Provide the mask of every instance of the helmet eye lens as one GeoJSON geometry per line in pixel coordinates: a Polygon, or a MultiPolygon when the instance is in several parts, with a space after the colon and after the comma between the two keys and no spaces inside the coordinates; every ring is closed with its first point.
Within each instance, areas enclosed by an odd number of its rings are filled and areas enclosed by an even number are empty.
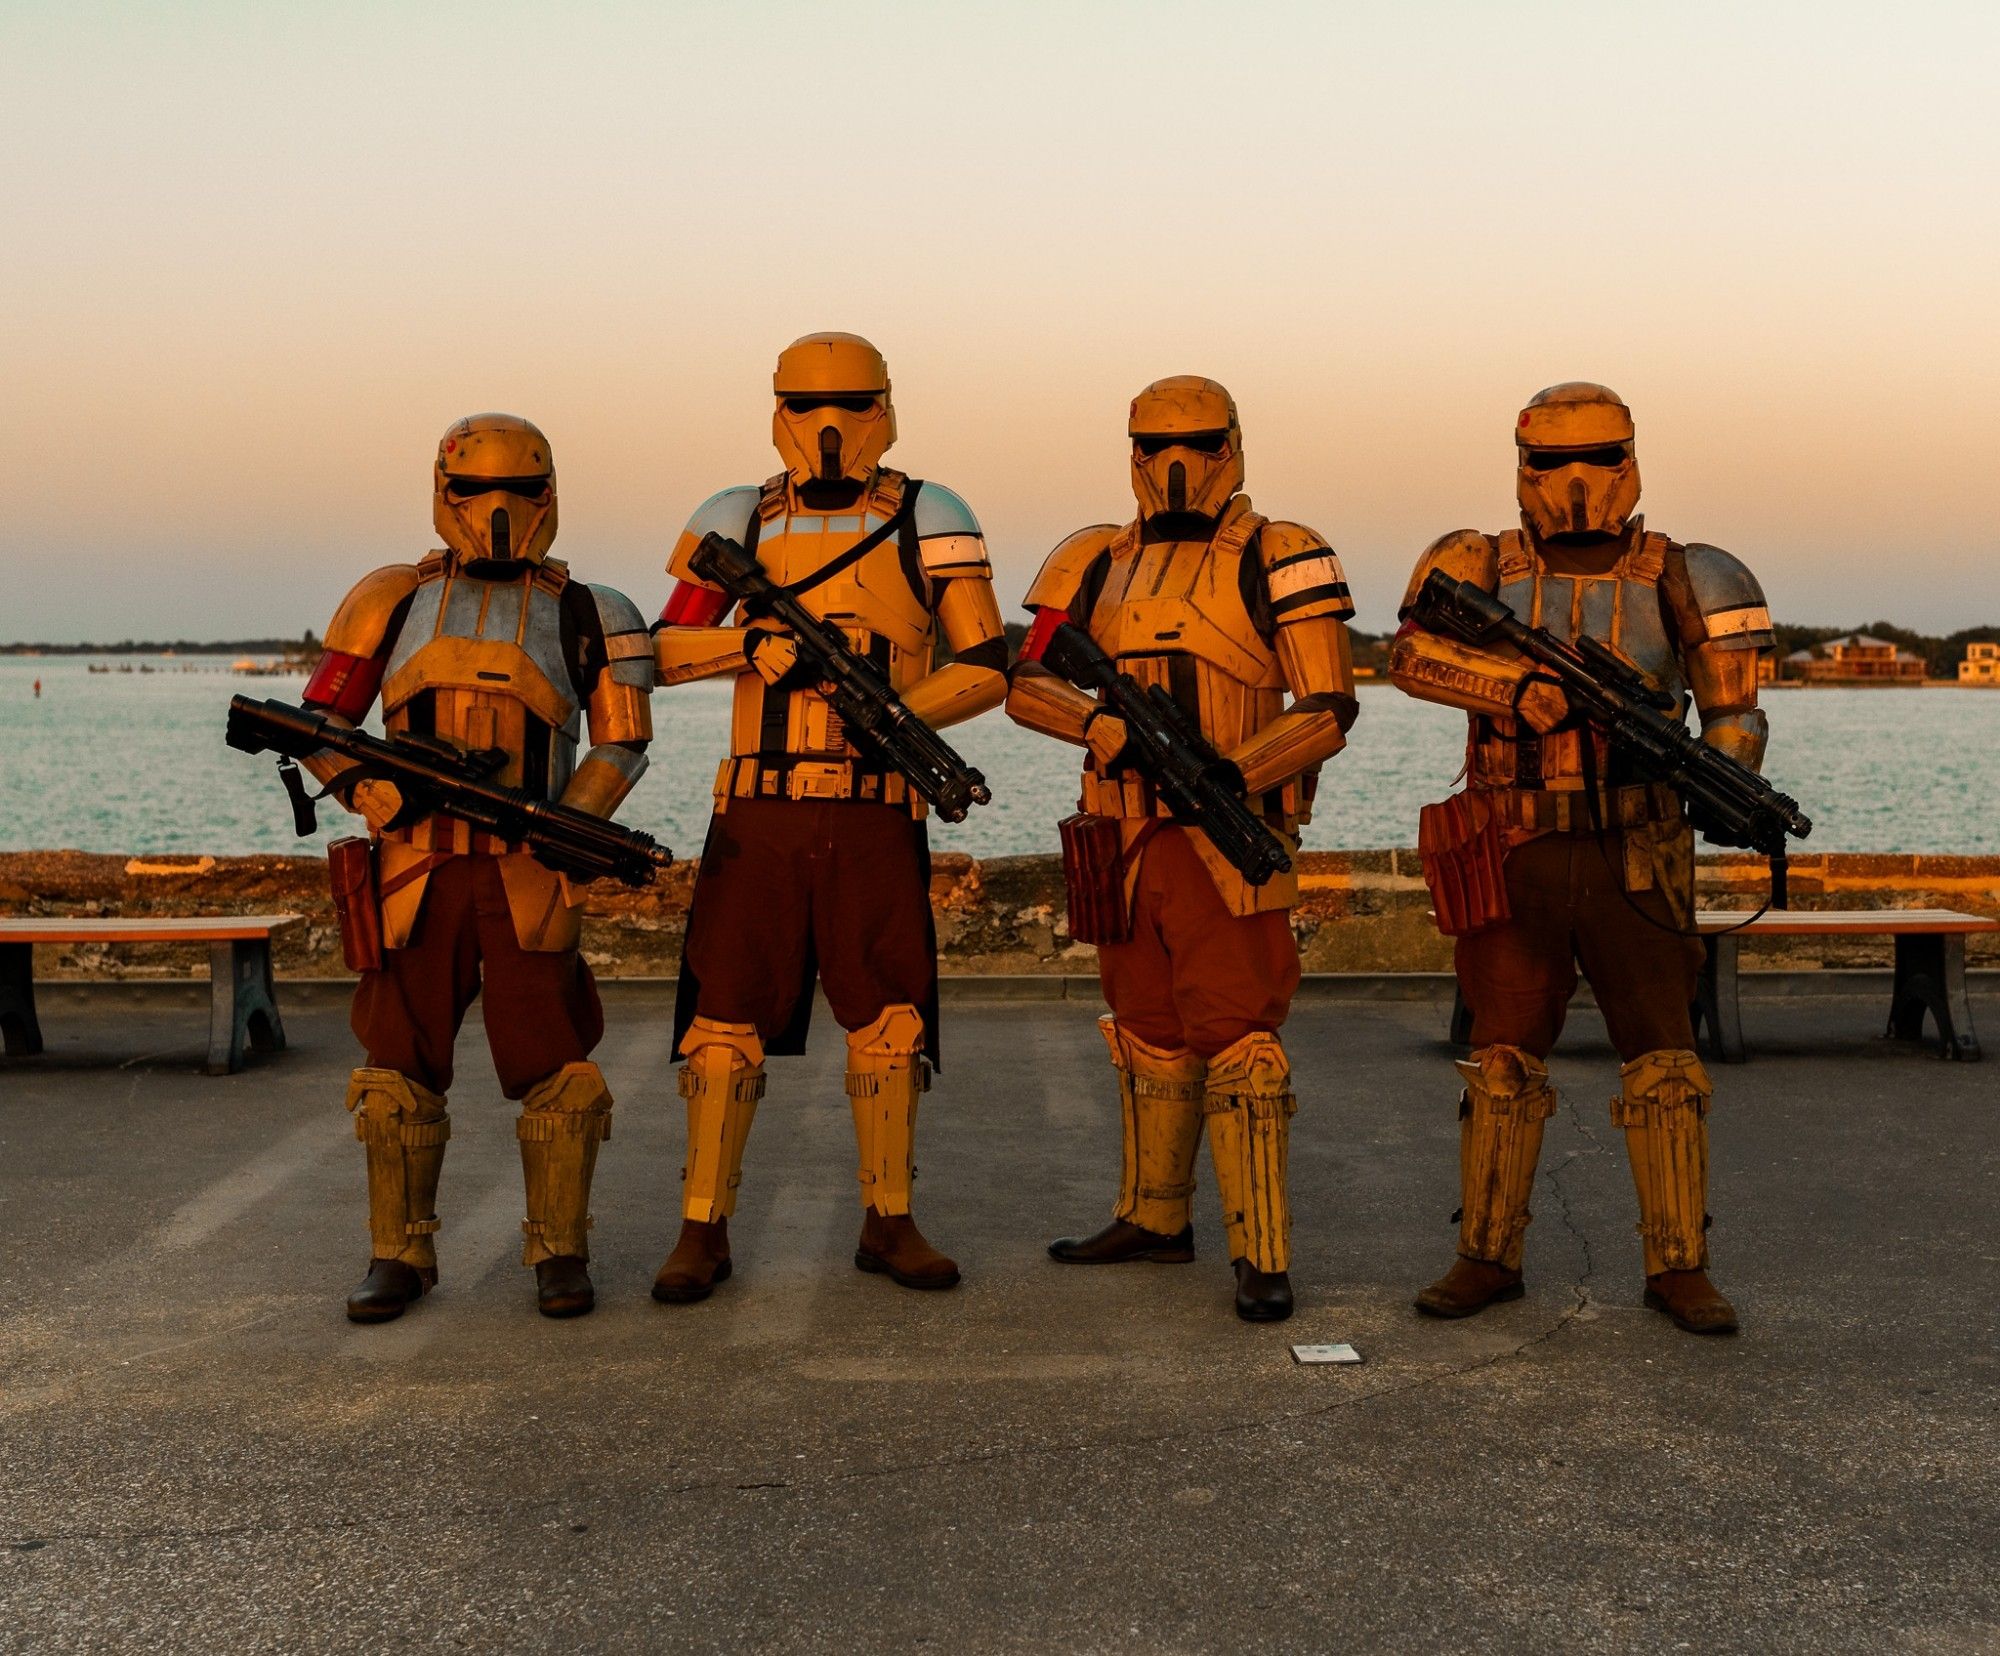
{"type": "Polygon", "coordinates": [[[878,398],[868,395],[850,395],[846,396],[788,396],[784,400],[787,411],[799,415],[808,414],[820,409],[829,408],[852,413],[866,413],[878,407],[878,398]]]}
{"type": "Polygon", "coordinates": [[[1578,464],[1604,468],[1615,468],[1624,464],[1630,457],[1627,445],[1615,444],[1593,449],[1527,450],[1525,456],[1527,465],[1537,472],[1547,472],[1578,464]]]}
{"type": "Polygon", "coordinates": [[[1135,446],[1142,455],[1153,456],[1171,448],[1180,447],[1207,454],[1221,454],[1227,445],[1227,431],[1204,432],[1138,435],[1134,439],[1135,446]]]}
{"type": "Polygon", "coordinates": [[[488,493],[505,493],[532,500],[538,499],[548,492],[551,483],[547,477],[528,477],[524,478],[452,478],[447,481],[447,493],[454,499],[470,499],[488,493]]]}

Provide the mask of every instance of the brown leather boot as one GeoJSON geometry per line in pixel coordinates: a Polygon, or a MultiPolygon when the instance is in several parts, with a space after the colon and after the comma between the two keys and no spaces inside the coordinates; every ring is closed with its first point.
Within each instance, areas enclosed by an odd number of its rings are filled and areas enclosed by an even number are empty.
{"type": "Polygon", "coordinates": [[[558,1255],[538,1262],[534,1267],[536,1279],[538,1309],[542,1315],[553,1318],[568,1318],[586,1314],[595,1307],[594,1288],[584,1258],[572,1255],[558,1255]]]}
{"type": "Polygon", "coordinates": [[[1667,1270],[1647,1277],[1643,1304],[1667,1315],[1683,1330],[1697,1334],[1727,1334],[1737,1332],[1738,1322],[1733,1306],[1707,1278],[1705,1269],[1667,1270]]]}
{"type": "Polygon", "coordinates": [[[1133,1262],[1182,1263],[1195,1259],[1192,1223],[1173,1234],[1158,1233],[1124,1220],[1115,1219],[1090,1236],[1059,1238],[1048,1245],[1049,1256],[1066,1263],[1095,1264],[1133,1262]]]}
{"type": "Polygon", "coordinates": [[[1492,1304],[1520,1299],[1525,1291],[1521,1272],[1494,1262],[1459,1256],[1445,1275],[1419,1292],[1414,1302],[1419,1310],[1435,1317],[1454,1319],[1472,1316],[1492,1304]]]}
{"type": "Polygon", "coordinates": [[[675,1247],[657,1274],[650,1295],[660,1303],[691,1303],[706,1299],[717,1285],[732,1275],[726,1218],[708,1222],[685,1219],[675,1247]]]}
{"type": "Polygon", "coordinates": [[[398,1317],[437,1281],[435,1270],[422,1270],[397,1259],[373,1258],[364,1281],[346,1300],[346,1314],[349,1320],[359,1323],[384,1322],[398,1317]]]}
{"type": "Polygon", "coordinates": [[[1287,1272],[1261,1272],[1246,1258],[1233,1261],[1236,1282],[1235,1311],[1242,1320],[1254,1322],[1276,1322],[1286,1320],[1294,1313],[1294,1298],[1287,1272]]]}
{"type": "Polygon", "coordinates": [[[903,1287],[922,1290],[948,1289],[959,1283],[960,1273],[956,1263],[933,1248],[923,1236],[909,1215],[884,1216],[870,1207],[864,1210],[864,1220],[854,1259],[857,1268],[869,1273],[885,1273],[903,1287]]]}

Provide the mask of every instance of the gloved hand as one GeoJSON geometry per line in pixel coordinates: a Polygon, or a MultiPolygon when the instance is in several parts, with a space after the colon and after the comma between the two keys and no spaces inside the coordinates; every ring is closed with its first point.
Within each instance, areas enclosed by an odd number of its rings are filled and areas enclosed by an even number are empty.
{"type": "Polygon", "coordinates": [[[777,687],[795,673],[799,663],[799,650],[796,639],[772,625],[754,624],[745,631],[743,650],[747,661],[768,686],[777,687]]]}
{"type": "Polygon", "coordinates": [[[1123,751],[1128,739],[1126,723],[1113,713],[1097,713],[1090,718],[1085,729],[1086,744],[1100,772],[1108,771],[1123,751]]]}
{"type": "Polygon", "coordinates": [[[403,808],[403,797],[399,788],[392,782],[377,777],[360,781],[344,795],[348,808],[363,817],[370,829],[379,833],[392,821],[403,808]]]}
{"type": "Polygon", "coordinates": [[[1569,705],[1566,695],[1559,685],[1546,679],[1534,678],[1525,685],[1516,700],[1516,713],[1539,735],[1546,735],[1562,723],[1569,713],[1569,705]]]}

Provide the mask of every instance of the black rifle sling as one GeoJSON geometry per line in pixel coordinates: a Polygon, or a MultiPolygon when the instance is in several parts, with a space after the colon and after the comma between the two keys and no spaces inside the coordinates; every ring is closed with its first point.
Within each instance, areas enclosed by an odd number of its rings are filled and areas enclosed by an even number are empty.
{"type": "MultiPolygon", "coordinates": [[[[909,479],[895,511],[872,532],[821,568],[780,589],[795,598],[850,568],[910,522],[921,480],[909,479]]],[[[766,685],[759,734],[759,757],[768,761],[789,758],[787,743],[793,691],[766,685]]],[[[762,525],[761,513],[753,514],[746,536],[745,551],[754,559],[762,525]]]]}
{"type": "Polygon", "coordinates": [[[872,532],[825,565],[783,588],[794,597],[798,597],[857,564],[865,556],[901,530],[905,523],[911,519],[916,498],[922,486],[921,481],[913,478],[907,482],[896,510],[872,532]]]}

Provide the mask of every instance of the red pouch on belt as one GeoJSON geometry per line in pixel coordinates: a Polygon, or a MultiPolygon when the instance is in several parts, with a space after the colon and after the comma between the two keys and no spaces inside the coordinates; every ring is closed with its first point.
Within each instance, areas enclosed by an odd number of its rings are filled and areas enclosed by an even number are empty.
{"type": "Polygon", "coordinates": [[[345,837],[328,844],[328,857],[332,901],[340,929],[344,962],[350,970],[362,972],[381,969],[382,961],[382,920],[374,876],[373,846],[366,837],[345,837]]]}
{"type": "Polygon", "coordinates": [[[1119,820],[1080,812],[1065,818],[1059,825],[1070,934],[1074,941],[1096,945],[1128,942],[1131,936],[1130,915],[1124,892],[1125,861],[1119,820]]]}
{"type": "Polygon", "coordinates": [[[1486,800],[1475,794],[1458,794],[1420,810],[1418,844],[1423,875],[1431,896],[1438,930],[1446,937],[1464,936],[1511,918],[1504,876],[1505,847],[1498,817],[1486,800]]]}

